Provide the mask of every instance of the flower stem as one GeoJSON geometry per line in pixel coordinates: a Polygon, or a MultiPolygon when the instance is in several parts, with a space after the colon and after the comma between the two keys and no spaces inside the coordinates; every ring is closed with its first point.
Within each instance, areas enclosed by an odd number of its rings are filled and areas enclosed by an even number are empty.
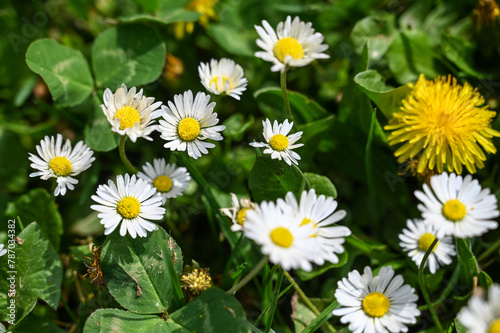
{"type": "Polygon", "coordinates": [[[293,117],[287,91],[286,84],[286,77],[287,69],[285,69],[285,71],[280,74],[280,82],[282,93],[283,98],[286,110],[288,114],[288,118],[294,123],[294,127],[296,125],[293,117]]]}
{"type": "Polygon", "coordinates": [[[249,273],[248,275],[247,275],[234,286],[225,293],[229,294],[233,294],[249,282],[252,278],[256,276],[256,275],[268,261],[268,256],[264,256],[257,264],[249,273]]]}
{"type": "MultiPolygon", "coordinates": [[[[316,316],[320,316],[320,312],[317,308],[306,295],[300,287],[293,278],[287,271],[283,269],[284,273],[285,276],[292,285],[296,291],[299,296],[308,307],[313,311],[316,316]]],[[[325,323],[325,325],[331,333],[332,332],[336,332],[336,331],[333,326],[332,327],[329,323],[325,323]]]]}
{"type": "Polygon", "coordinates": [[[430,312],[434,322],[438,328],[438,332],[443,332],[442,326],[436,313],[425,286],[424,275],[423,273],[427,259],[432,252],[434,248],[438,241],[436,237],[433,242],[427,250],[420,265],[418,273],[418,280],[422,294],[428,306],[429,312],[430,312]]]}
{"type": "Polygon", "coordinates": [[[128,159],[125,152],[125,143],[127,139],[127,136],[124,135],[120,137],[119,150],[120,157],[124,165],[128,168],[130,172],[135,173],[133,174],[137,173],[137,170],[128,159]]]}
{"type": "Polygon", "coordinates": [[[487,257],[497,250],[500,246],[500,239],[498,240],[484,252],[480,255],[478,256],[477,261],[480,262],[484,261],[487,257]]]}

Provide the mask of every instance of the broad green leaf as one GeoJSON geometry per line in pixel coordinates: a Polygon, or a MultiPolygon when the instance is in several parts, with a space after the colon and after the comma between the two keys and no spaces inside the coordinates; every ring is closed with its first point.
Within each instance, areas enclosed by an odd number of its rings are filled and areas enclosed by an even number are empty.
{"type": "Polygon", "coordinates": [[[446,57],[456,65],[459,69],[463,71],[467,74],[474,77],[481,78],[487,78],[489,74],[485,73],[481,73],[474,68],[476,62],[474,58],[476,50],[474,46],[462,38],[456,37],[443,33],[441,36],[441,43],[443,52],[446,57]]]}
{"type": "Polygon", "coordinates": [[[99,309],[90,315],[85,324],[83,331],[85,333],[117,332],[138,333],[163,333],[167,332],[178,333],[189,333],[189,331],[169,320],[166,321],[160,317],[155,315],[150,315],[138,314],[117,309],[99,309]]]}
{"type": "Polygon", "coordinates": [[[312,173],[304,173],[305,178],[307,179],[311,187],[311,188],[315,189],[317,195],[323,195],[335,198],[337,197],[337,192],[335,187],[329,178],[324,176],[312,173]]]}
{"type": "Polygon", "coordinates": [[[26,62],[29,68],[36,73],[42,76],[50,91],[56,103],[62,106],[73,106],[82,102],[89,96],[93,89],[93,81],[87,61],[80,52],[61,45],[54,40],[50,39],[41,39],[32,43],[28,49],[26,55],[26,62]]]}
{"type": "Polygon", "coordinates": [[[455,318],[454,322],[457,333],[469,333],[467,329],[461,324],[457,318],[455,318]]]}
{"type": "MultiPolygon", "coordinates": [[[[17,235],[18,239],[17,242],[10,239],[8,245],[14,244],[13,253],[6,254],[2,259],[5,260],[5,269],[0,270],[0,305],[2,309],[6,309],[12,298],[3,293],[10,289],[10,282],[13,281],[15,285],[15,305],[16,311],[15,322],[20,323],[22,319],[32,311],[38,299],[45,301],[52,309],[56,310],[58,306],[61,291],[62,275],[62,265],[59,256],[36,222],[34,222],[25,227],[22,232],[17,235]],[[7,280],[7,278],[13,278],[13,280],[7,280]]],[[[7,312],[2,310],[0,317],[3,321],[7,319],[7,312]]]]}
{"type": "Polygon", "coordinates": [[[195,21],[199,18],[201,14],[199,12],[188,10],[181,8],[176,8],[171,10],[165,10],[161,9],[156,13],[151,15],[147,14],[135,14],[123,17],[120,18],[120,21],[125,23],[148,22],[158,23],[163,24],[167,24],[179,22],[191,22],[195,21]]]}
{"type": "Polygon", "coordinates": [[[97,96],[93,96],[91,101],[92,109],[91,116],[88,123],[86,124],[84,132],[85,142],[89,147],[95,151],[106,152],[112,150],[118,146],[119,136],[111,131],[111,127],[101,107],[97,96]]]}
{"type": "Polygon", "coordinates": [[[309,309],[309,307],[300,302],[297,293],[292,298],[291,302],[292,310],[291,318],[294,324],[294,328],[296,333],[301,333],[317,316],[313,311],[309,309]]]}
{"type": "Polygon", "coordinates": [[[339,261],[336,265],[330,262],[326,262],[324,265],[320,266],[316,266],[312,271],[308,272],[304,271],[300,269],[296,270],[297,276],[303,281],[311,280],[312,279],[323,274],[329,270],[334,268],[338,268],[343,266],[347,263],[348,259],[348,254],[345,250],[342,254],[335,254],[339,257],[339,261]]]}
{"type": "Polygon", "coordinates": [[[351,35],[351,39],[354,45],[356,52],[360,55],[367,42],[369,47],[369,57],[372,61],[380,59],[388,50],[397,31],[395,25],[395,15],[391,13],[383,13],[368,16],[357,22],[353,28],[351,35]]]}
{"type": "Polygon", "coordinates": [[[207,32],[217,43],[221,47],[227,52],[234,55],[249,56],[250,58],[254,54],[253,50],[251,46],[255,41],[249,37],[248,32],[239,28],[235,26],[222,23],[213,23],[208,27],[207,32]]]}
{"type": "Polygon", "coordinates": [[[247,130],[254,124],[255,120],[253,116],[251,116],[246,120],[244,115],[240,113],[235,113],[225,120],[223,123],[226,127],[224,131],[224,137],[230,137],[237,141],[241,141],[246,130],[247,130]]]}
{"type": "Polygon", "coordinates": [[[455,240],[458,262],[460,266],[460,270],[462,275],[465,279],[467,285],[471,287],[473,284],[473,277],[477,276],[479,272],[478,269],[478,265],[475,257],[473,253],[472,253],[470,241],[469,239],[462,239],[456,238],[455,240]]]}
{"type": "Polygon", "coordinates": [[[236,299],[217,287],[213,287],[208,289],[199,296],[182,308],[170,315],[170,319],[191,332],[227,332],[229,327],[231,332],[237,333],[244,332],[250,332],[245,313],[241,305],[236,299]]]}
{"type": "Polygon", "coordinates": [[[16,325],[15,332],[18,333],[34,333],[32,332],[41,333],[63,333],[68,332],[58,327],[58,326],[48,319],[38,317],[38,316],[31,314],[24,318],[20,324],[16,325]]]}
{"type": "Polygon", "coordinates": [[[36,188],[18,198],[17,201],[9,203],[7,208],[6,215],[13,218],[19,216],[24,223],[37,222],[38,226],[49,240],[56,251],[59,250],[60,239],[63,232],[63,222],[53,198],[45,189],[36,188]]]}
{"type": "Polygon", "coordinates": [[[104,244],[101,254],[101,263],[104,279],[110,292],[123,307],[131,311],[142,314],[158,314],[167,311],[173,298],[172,284],[162,257],[166,255],[171,256],[178,277],[182,271],[182,252],[175,242],[163,229],[158,230],[148,233],[147,237],[131,238],[128,234],[124,237],[120,236],[118,230],[109,235],[104,244]],[[165,254],[162,250],[162,244],[167,244],[173,252],[165,254]]]}
{"type": "Polygon", "coordinates": [[[393,88],[385,84],[385,80],[383,76],[375,70],[368,70],[357,74],[354,78],[354,80],[358,85],[359,89],[369,97],[377,106],[387,119],[391,119],[394,112],[398,111],[402,104],[402,101],[411,90],[411,89],[408,85],[404,85],[397,88],[393,88]]]}
{"type": "Polygon", "coordinates": [[[3,156],[5,161],[0,169],[0,189],[1,189],[7,192],[24,192],[27,182],[28,166],[29,162],[28,158],[28,154],[22,145],[18,136],[0,127],[0,156],[3,156]],[[7,161],[6,157],[8,157],[8,163],[7,161]]]}
{"type": "Polygon", "coordinates": [[[492,279],[485,271],[481,271],[479,274],[478,281],[478,285],[486,290],[488,290],[491,285],[493,284],[493,280],[492,279]]]}
{"type": "Polygon", "coordinates": [[[335,115],[331,115],[327,117],[319,120],[309,122],[305,124],[299,126],[299,128],[303,133],[302,137],[303,141],[307,142],[311,139],[317,135],[325,132],[333,127],[336,120],[335,115]]]}
{"type": "Polygon", "coordinates": [[[159,7],[159,0],[134,0],[134,2],[135,2],[141,6],[145,11],[152,12],[156,11],[159,7]]]}
{"type": "Polygon", "coordinates": [[[294,165],[290,166],[283,161],[281,161],[267,157],[257,157],[249,178],[249,187],[253,198],[256,202],[267,201],[274,201],[279,198],[284,198],[286,193],[290,191],[294,193],[296,197],[300,197],[300,193],[304,188],[306,180],[299,168],[294,165]]]}
{"type": "Polygon", "coordinates": [[[98,36],[92,49],[92,65],[96,79],[96,84],[103,89],[108,87],[113,91],[123,83],[128,87],[133,86],[145,85],[157,79],[161,74],[165,61],[166,49],[164,44],[153,28],[144,25],[136,24],[122,25],[108,30],[98,36]]]}

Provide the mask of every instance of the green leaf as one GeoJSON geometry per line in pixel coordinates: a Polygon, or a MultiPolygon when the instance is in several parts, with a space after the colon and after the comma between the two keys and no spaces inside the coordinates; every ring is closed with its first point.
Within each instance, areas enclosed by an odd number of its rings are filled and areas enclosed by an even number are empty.
{"type": "Polygon", "coordinates": [[[460,270],[468,286],[472,287],[473,283],[473,277],[477,276],[479,272],[478,269],[478,265],[475,257],[473,253],[472,253],[470,241],[469,239],[463,239],[455,238],[456,248],[458,261],[460,266],[460,270]]]}
{"type": "Polygon", "coordinates": [[[134,2],[141,6],[145,11],[152,12],[156,11],[159,7],[159,0],[134,0],[134,2]]]}
{"type": "Polygon", "coordinates": [[[22,145],[18,136],[0,127],[0,156],[7,157],[8,155],[8,164],[6,158],[0,169],[0,189],[1,189],[7,192],[24,192],[27,182],[28,166],[29,162],[28,158],[28,154],[22,145]]]}
{"type": "Polygon", "coordinates": [[[316,332],[327,320],[333,316],[332,311],[338,307],[339,303],[336,301],[334,301],[321,312],[302,332],[303,333],[309,333],[316,332]]]}
{"type": "Polygon", "coordinates": [[[335,198],[337,197],[337,192],[335,187],[329,178],[324,176],[312,173],[304,173],[305,178],[307,179],[311,187],[311,188],[315,189],[317,195],[323,195],[335,198]]]}
{"type": "MultiPolygon", "coordinates": [[[[18,236],[17,242],[9,238],[8,247],[14,253],[5,254],[5,263],[9,264],[8,268],[0,270],[0,305],[2,309],[6,309],[8,301],[10,303],[12,299],[5,294],[10,288],[11,280],[6,279],[14,277],[15,289],[15,305],[16,311],[15,322],[20,323],[22,319],[32,311],[38,299],[45,301],[52,309],[57,310],[60,297],[62,280],[62,264],[57,253],[37,223],[33,222],[26,227],[18,236]],[[9,247],[14,244],[14,248],[9,247]]],[[[6,320],[7,316],[7,311],[2,310],[1,320],[6,320]]]]}
{"type": "Polygon", "coordinates": [[[85,324],[83,331],[85,333],[117,332],[138,333],[161,333],[165,332],[180,333],[190,333],[187,330],[169,320],[165,321],[165,320],[155,315],[151,315],[137,314],[117,309],[99,309],[90,315],[85,324]]]}
{"type": "Polygon", "coordinates": [[[380,59],[388,50],[397,31],[395,24],[395,14],[387,13],[382,12],[377,14],[365,17],[356,23],[351,33],[351,39],[354,45],[356,52],[360,55],[367,42],[369,47],[369,57],[372,61],[380,59]]]}
{"type": "Polygon", "coordinates": [[[444,55],[451,61],[460,69],[469,75],[474,77],[481,78],[487,78],[489,74],[479,72],[475,68],[475,61],[474,57],[476,50],[474,46],[462,38],[456,37],[443,33],[441,36],[441,44],[444,55]]]}
{"type": "Polygon", "coordinates": [[[249,187],[253,197],[256,202],[267,201],[274,201],[279,198],[284,198],[286,193],[290,191],[294,193],[296,197],[300,197],[300,194],[305,186],[306,180],[299,168],[294,165],[290,166],[283,161],[281,161],[267,157],[257,157],[249,178],[249,187]]]}
{"type": "Polygon", "coordinates": [[[299,297],[296,293],[292,298],[291,302],[292,310],[291,318],[294,324],[295,332],[297,333],[301,333],[305,328],[308,325],[317,317],[316,314],[305,305],[299,301],[299,297]]]}
{"type": "Polygon", "coordinates": [[[191,332],[227,332],[229,327],[231,332],[237,333],[244,332],[249,332],[249,328],[245,313],[240,303],[233,297],[216,287],[213,287],[208,289],[195,299],[184,307],[170,315],[170,319],[191,332]]]}
{"type": "Polygon", "coordinates": [[[11,202],[7,207],[6,216],[14,218],[18,216],[26,223],[36,221],[38,226],[49,240],[56,251],[59,250],[60,239],[63,232],[63,222],[53,198],[46,190],[38,188],[39,189],[34,189],[18,198],[15,202],[11,202]]]}
{"type": "Polygon", "coordinates": [[[254,54],[252,47],[250,46],[254,41],[250,39],[247,31],[240,28],[236,26],[222,23],[211,23],[207,30],[208,35],[214,39],[220,47],[230,54],[237,55],[252,57],[254,54]]]}
{"type": "Polygon", "coordinates": [[[82,102],[89,96],[93,89],[93,81],[87,61],[80,52],[64,46],[51,39],[41,39],[32,43],[28,49],[26,55],[26,62],[29,68],[34,72],[42,76],[50,91],[56,103],[62,106],[73,106],[82,102]]]}
{"type": "Polygon", "coordinates": [[[160,10],[153,15],[143,14],[135,14],[118,18],[122,22],[127,23],[150,22],[163,24],[167,24],[179,22],[192,22],[197,21],[201,14],[199,12],[188,10],[181,8],[177,8],[170,10],[160,10]]]}
{"type": "Polygon", "coordinates": [[[87,145],[95,151],[104,152],[112,150],[118,146],[119,140],[119,136],[111,131],[111,127],[100,105],[100,101],[97,96],[93,96],[91,103],[92,107],[92,115],[85,127],[84,133],[86,146],[87,145]]]}
{"type": "Polygon", "coordinates": [[[468,330],[461,324],[457,318],[456,317],[454,321],[455,325],[455,328],[457,332],[458,333],[468,333],[468,330]]]}
{"type": "Polygon", "coordinates": [[[172,282],[168,274],[163,259],[164,255],[172,256],[172,252],[165,254],[162,250],[162,244],[167,244],[173,252],[172,260],[178,277],[182,271],[182,252],[175,242],[163,229],[159,229],[149,233],[146,237],[131,238],[128,234],[124,237],[120,236],[118,230],[109,235],[104,244],[101,254],[101,263],[104,279],[110,292],[123,307],[131,311],[142,314],[155,314],[166,312],[173,298],[173,291],[172,282]]]}
{"type": "Polygon", "coordinates": [[[122,25],[108,30],[98,36],[92,49],[92,65],[96,78],[97,85],[102,88],[109,88],[114,91],[119,86],[123,83],[128,86],[145,85],[155,80],[161,75],[165,61],[166,51],[165,45],[157,34],[153,28],[138,24],[122,25]]]}
{"type": "Polygon", "coordinates": [[[251,116],[246,120],[244,115],[240,113],[235,113],[225,120],[223,123],[226,127],[224,131],[224,137],[230,137],[237,141],[241,141],[243,138],[243,134],[253,125],[255,120],[253,116],[251,116]]]}
{"type": "Polygon", "coordinates": [[[325,118],[307,123],[299,126],[299,128],[303,133],[302,137],[303,141],[307,142],[317,135],[321,134],[330,129],[334,126],[336,119],[335,115],[331,115],[325,118]]]}
{"type": "Polygon", "coordinates": [[[343,266],[347,263],[348,259],[348,254],[345,250],[342,254],[335,254],[339,257],[339,261],[336,265],[330,262],[326,262],[324,265],[315,267],[312,271],[308,272],[304,271],[300,269],[296,270],[297,276],[303,281],[311,280],[312,279],[323,274],[329,270],[334,268],[338,268],[343,266]]]}
{"type": "Polygon", "coordinates": [[[375,70],[368,70],[357,74],[354,78],[354,80],[358,85],[359,89],[369,97],[377,106],[387,119],[391,119],[394,112],[398,111],[402,104],[402,101],[412,90],[407,84],[396,88],[391,87],[385,84],[385,80],[383,76],[375,70]]]}
{"type": "Polygon", "coordinates": [[[35,332],[40,333],[63,333],[68,332],[60,328],[51,321],[47,319],[38,317],[34,315],[29,315],[24,318],[20,324],[16,326],[15,333],[31,333],[35,332]]]}
{"type": "Polygon", "coordinates": [[[488,290],[491,285],[493,284],[493,280],[492,279],[485,271],[481,271],[479,274],[478,281],[478,285],[486,290],[488,290]]]}

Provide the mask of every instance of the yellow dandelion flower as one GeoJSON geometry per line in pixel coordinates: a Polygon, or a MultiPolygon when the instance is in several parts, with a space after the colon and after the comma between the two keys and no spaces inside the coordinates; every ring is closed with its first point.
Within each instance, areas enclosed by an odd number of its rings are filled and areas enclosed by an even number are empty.
{"type": "Polygon", "coordinates": [[[437,173],[442,173],[446,167],[449,172],[461,173],[464,164],[471,173],[476,173],[476,167],[482,168],[486,159],[484,151],[488,153],[495,153],[496,149],[492,142],[492,137],[500,136],[500,132],[492,129],[490,123],[496,113],[489,110],[482,96],[466,82],[463,86],[457,83],[456,79],[451,77],[439,77],[434,80],[426,80],[422,74],[410,94],[405,98],[399,111],[395,112],[385,129],[393,131],[388,138],[389,145],[405,143],[394,152],[400,164],[417,156],[419,159],[417,171],[420,174],[437,169],[437,173]]]}
{"type": "MultiPolygon", "coordinates": [[[[217,20],[217,15],[214,9],[215,6],[219,0],[192,0],[185,8],[188,10],[199,12],[201,14],[198,21],[202,26],[207,27],[209,23],[210,19],[217,20]]],[[[192,33],[194,29],[194,22],[177,22],[174,27],[174,34],[177,39],[182,39],[185,32],[192,33]]]]}

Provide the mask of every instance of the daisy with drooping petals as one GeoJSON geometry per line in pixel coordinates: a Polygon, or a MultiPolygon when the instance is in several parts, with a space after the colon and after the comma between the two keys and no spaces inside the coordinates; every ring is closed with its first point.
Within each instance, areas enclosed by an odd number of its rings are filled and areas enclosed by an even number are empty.
{"type": "Polygon", "coordinates": [[[478,181],[474,179],[469,174],[464,178],[453,173],[449,175],[446,173],[430,177],[430,187],[426,184],[423,185],[424,192],[419,191],[415,191],[415,195],[422,203],[418,205],[418,209],[422,212],[422,217],[435,227],[436,237],[451,236],[459,238],[466,238],[479,236],[488,231],[498,227],[498,223],[492,220],[499,216],[497,201],[495,195],[491,194],[489,189],[482,189],[478,181]]]}
{"type": "Polygon", "coordinates": [[[216,145],[203,141],[209,139],[219,141],[223,139],[222,135],[219,133],[225,129],[224,125],[215,126],[219,121],[216,113],[212,112],[215,106],[215,102],[208,104],[210,96],[200,92],[196,94],[193,102],[193,93],[189,90],[182,95],[174,95],[174,103],[168,101],[168,107],[162,106],[165,111],[159,125],[158,129],[161,133],[161,138],[168,141],[164,146],[172,151],[176,150],[183,151],[187,150],[189,156],[196,159],[204,154],[208,154],[207,148],[212,148],[216,145]]]}
{"type": "Polygon", "coordinates": [[[271,158],[274,159],[284,160],[288,165],[294,164],[298,165],[298,160],[301,159],[299,155],[291,150],[303,146],[303,144],[295,144],[300,138],[303,132],[301,131],[288,136],[287,135],[293,127],[293,122],[289,123],[287,119],[280,125],[276,119],[272,126],[269,118],[264,121],[262,121],[263,127],[263,136],[267,143],[255,142],[249,143],[253,147],[267,147],[264,151],[265,154],[271,154],[271,158]]]}
{"type": "Polygon", "coordinates": [[[94,160],[93,151],[85,145],[83,141],[79,141],[72,150],[69,138],[62,146],[63,137],[60,133],[55,137],[50,137],[46,136],[36,147],[39,156],[29,153],[29,160],[33,163],[29,166],[40,171],[32,173],[28,176],[33,177],[41,176],[41,179],[46,180],[50,178],[56,178],[57,184],[54,193],[55,196],[66,194],[67,189],[72,190],[79,180],[73,178],[89,168],[94,160]]]}
{"type": "Polygon", "coordinates": [[[162,110],[156,110],[161,106],[162,102],[153,103],[154,98],[143,96],[143,89],[136,93],[136,86],[129,89],[123,84],[114,94],[108,87],[104,92],[103,99],[104,103],[101,107],[108,120],[112,127],[112,131],[122,135],[127,135],[132,142],[136,142],[138,137],[142,137],[150,141],[153,139],[149,136],[157,127],[153,123],[156,118],[160,117],[163,112],[162,110]]]}
{"type": "Polygon", "coordinates": [[[167,198],[174,198],[178,196],[182,196],[184,192],[189,185],[189,182],[191,178],[185,167],[178,167],[177,169],[175,164],[167,164],[164,158],[159,159],[154,159],[153,164],[147,162],[143,167],[144,172],[138,172],[137,177],[147,181],[154,186],[162,198],[162,204],[165,204],[167,198]]]}
{"type": "Polygon", "coordinates": [[[478,91],[465,82],[463,86],[457,83],[455,78],[447,77],[439,77],[434,80],[426,80],[422,74],[410,93],[403,101],[400,110],[394,113],[385,130],[393,130],[388,139],[390,145],[405,143],[394,152],[400,164],[415,157],[419,159],[417,171],[421,174],[427,170],[442,173],[445,168],[450,172],[454,171],[460,174],[464,164],[470,173],[476,173],[476,167],[483,168],[486,157],[483,151],[494,154],[496,149],[492,142],[492,137],[500,136],[500,132],[493,129],[490,124],[496,113],[488,110],[488,106],[484,106],[485,101],[478,91]]]}
{"type": "Polygon", "coordinates": [[[245,226],[243,230],[244,234],[247,238],[251,239],[261,246],[261,251],[264,255],[268,255],[269,259],[272,263],[281,265],[283,269],[287,270],[300,268],[305,271],[311,271],[313,267],[311,263],[313,261],[315,240],[312,236],[314,235],[314,230],[311,225],[301,226],[301,220],[290,213],[283,212],[275,203],[263,201],[256,210],[247,210],[246,215],[245,226]]]}
{"type": "Polygon", "coordinates": [[[161,220],[165,214],[165,210],[162,206],[162,197],[157,193],[156,188],[152,186],[145,179],[137,179],[135,175],[124,174],[126,176],[118,175],[116,179],[116,184],[111,180],[108,181],[108,185],[98,185],[97,193],[91,198],[99,204],[90,207],[99,213],[98,216],[106,229],[104,234],[108,235],[114,231],[121,222],[120,235],[125,236],[128,232],[132,238],[148,236],[146,231],[150,232],[158,229],[157,225],[148,220],[161,220]]]}
{"type": "Polygon", "coordinates": [[[240,101],[240,96],[246,89],[247,83],[247,79],[243,77],[244,73],[242,67],[230,59],[223,58],[219,61],[212,59],[210,63],[200,63],[198,69],[201,81],[205,88],[210,92],[217,95],[228,95],[240,101]]]}
{"type": "Polygon", "coordinates": [[[489,287],[486,300],[484,293],[474,294],[469,300],[467,306],[462,307],[457,317],[461,324],[466,328],[468,333],[496,333],[500,332],[500,285],[495,283],[489,287]]]}
{"type": "Polygon", "coordinates": [[[338,288],[335,292],[335,298],[342,307],[334,310],[332,315],[343,316],[340,320],[344,324],[349,323],[349,329],[354,333],[371,332],[375,333],[398,332],[408,332],[407,324],[416,324],[416,317],[420,315],[416,302],[418,298],[414,289],[408,285],[403,285],[404,281],[401,275],[394,276],[394,270],[390,265],[380,268],[379,275],[374,278],[370,267],[365,267],[363,276],[356,270],[349,273],[348,277],[338,281],[338,288]]]}
{"type": "MultiPolygon", "coordinates": [[[[401,235],[399,233],[400,245],[415,263],[419,268],[425,254],[436,238],[434,225],[420,219],[415,219],[413,220],[407,220],[407,228],[402,230],[401,235]]],[[[447,236],[438,240],[429,256],[425,265],[429,267],[430,272],[434,274],[441,265],[449,265],[452,261],[452,256],[456,255],[452,237],[447,236]]]]}
{"type": "Polygon", "coordinates": [[[7,253],[7,249],[3,248],[6,246],[4,244],[0,244],[0,256],[2,256],[6,254],[7,253]]]}
{"type": "Polygon", "coordinates": [[[349,236],[351,233],[350,229],[344,226],[338,226],[334,225],[346,216],[346,210],[339,210],[334,213],[338,203],[331,197],[326,197],[323,195],[317,196],[314,189],[302,192],[299,205],[292,191],[287,193],[284,200],[279,198],[277,203],[283,211],[289,211],[301,220],[301,225],[311,225],[315,231],[312,237],[317,241],[314,250],[315,254],[314,258],[314,262],[319,265],[323,265],[325,260],[335,264],[339,262],[337,254],[341,254],[345,251],[342,245],[345,241],[345,237],[349,236]]]}
{"type": "Polygon", "coordinates": [[[289,67],[302,67],[307,65],[316,59],[326,59],[330,56],[322,52],[328,50],[328,45],[322,43],[325,37],[320,33],[315,31],[312,27],[312,23],[301,22],[299,17],[295,17],[292,21],[289,15],[285,22],[280,22],[277,26],[276,33],[267,21],[263,20],[262,23],[263,27],[259,26],[254,26],[260,37],[257,41],[257,45],[265,51],[256,51],[255,56],[272,63],[271,71],[275,72],[279,71],[283,73],[289,67]]]}
{"type": "Polygon", "coordinates": [[[231,197],[233,206],[230,208],[224,208],[220,209],[221,213],[222,213],[230,218],[233,224],[230,229],[234,232],[243,230],[246,219],[246,215],[249,210],[256,210],[256,205],[247,198],[241,198],[239,203],[237,196],[233,193],[231,193],[231,197]]]}

